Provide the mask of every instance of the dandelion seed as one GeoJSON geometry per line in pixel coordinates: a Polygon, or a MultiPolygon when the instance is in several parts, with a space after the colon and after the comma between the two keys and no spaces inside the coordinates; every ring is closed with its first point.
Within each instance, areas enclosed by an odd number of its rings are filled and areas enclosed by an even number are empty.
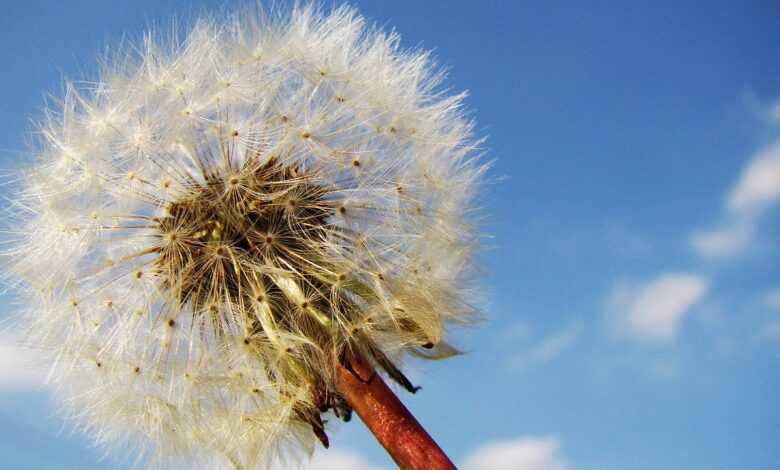
{"type": "Polygon", "coordinates": [[[24,321],[31,344],[49,352],[66,411],[104,444],[131,442],[157,463],[185,460],[200,469],[204,458],[241,468],[262,468],[318,441],[328,446],[326,412],[349,421],[353,406],[366,419],[354,390],[381,383],[374,368],[412,392],[417,390],[400,369],[404,357],[444,358],[457,352],[442,339],[449,326],[473,321],[476,313],[471,292],[473,253],[478,240],[472,224],[472,200],[486,167],[476,159],[479,144],[461,110],[462,95],[448,97],[439,90],[441,75],[432,65],[427,53],[401,50],[398,35],[371,28],[353,8],[341,7],[328,12],[311,5],[287,11],[243,12],[227,19],[201,18],[181,38],[163,41],[150,33],[142,43],[116,55],[87,90],[68,85],[59,109],[46,111],[35,165],[23,174],[13,232],[22,234],[8,254],[8,273],[25,299],[24,321]]]}

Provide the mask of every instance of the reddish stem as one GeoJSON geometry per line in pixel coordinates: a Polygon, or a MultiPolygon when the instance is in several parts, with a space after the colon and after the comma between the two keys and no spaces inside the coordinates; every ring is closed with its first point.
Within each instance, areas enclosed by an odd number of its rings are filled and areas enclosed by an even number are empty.
{"type": "Polygon", "coordinates": [[[357,414],[402,470],[456,470],[455,466],[442,450],[368,363],[356,353],[346,353],[345,364],[337,364],[337,376],[339,391],[357,414]]]}

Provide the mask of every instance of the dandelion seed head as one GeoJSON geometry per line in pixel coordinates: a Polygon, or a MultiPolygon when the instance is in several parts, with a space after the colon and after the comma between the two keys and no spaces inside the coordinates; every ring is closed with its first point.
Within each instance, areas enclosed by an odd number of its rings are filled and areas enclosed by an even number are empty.
{"type": "Polygon", "coordinates": [[[439,88],[443,77],[426,52],[401,49],[398,35],[372,28],[352,7],[326,10],[310,4],[287,11],[243,11],[232,17],[200,19],[185,31],[164,37],[150,33],[134,46],[113,54],[94,82],[67,86],[59,103],[47,111],[39,125],[40,144],[13,206],[15,243],[6,253],[9,275],[25,300],[24,324],[31,344],[50,352],[53,379],[69,415],[105,445],[132,442],[156,464],[169,461],[230,463],[238,468],[257,468],[328,442],[323,416],[329,409],[348,418],[349,408],[336,389],[334,364],[352,348],[404,387],[416,391],[400,369],[403,357],[444,358],[457,352],[444,341],[448,327],[474,320],[473,255],[478,239],[474,228],[473,199],[486,167],[477,159],[480,144],[462,110],[463,94],[449,95],[439,88]]]}

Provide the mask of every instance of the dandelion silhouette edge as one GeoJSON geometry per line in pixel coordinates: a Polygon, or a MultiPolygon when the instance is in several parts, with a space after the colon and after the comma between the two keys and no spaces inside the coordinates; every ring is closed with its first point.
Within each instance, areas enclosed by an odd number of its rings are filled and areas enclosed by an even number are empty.
{"type": "Polygon", "coordinates": [[[458,353],[444,341],[448,327],[476,320],[473,252],[478,247],[473,201],[485,169],[472,125],[462,111],[463,94],[452,95],[441,89],[442,74],[425,51],[402,50],[398,35],[369,27],[356,10],[345,5],[328,11],[311,4],[290,9],[244,10],[238,15],[200,18],[184,33],[162,38],[154,33],[110,55],[95,81],[66,84],[64,94],[37,125],[38,143],[12,202],[13,246],[5,252],[7,277],[24,300],[21,313],[25,342],[45,352],[53,364],[50,377],[68,417],[93,434],[100,445],[134,444],[139,459],[150,454],[153,463],[228,462],[239,468],[256,468],[311,452],[317,440],[327,445],[324,411],[348,420],[352,409],[337,388],[337,367],[346,353],[355,352],[407,390],[417,390],[400,368],[405,356],[437,359],[458,353]]]}

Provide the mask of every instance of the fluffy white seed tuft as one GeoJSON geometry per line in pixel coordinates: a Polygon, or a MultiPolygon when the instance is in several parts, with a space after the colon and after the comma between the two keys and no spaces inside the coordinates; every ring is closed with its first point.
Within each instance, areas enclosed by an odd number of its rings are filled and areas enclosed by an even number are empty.
{"type": "Polygon", "coordinates": [[[53,379],[71,416],[103,444],[134,443],[156,463],[168,461],[256,468],[293,456],[299,448],[310,451],[317,439],[328,445],[321,413],[331,410],[347,420],[351,411],[334,386],[334,364],[352,347],[411,392],[416,390],[398,367],[405,354],[438,359],[458,352],[444,341],[447,325],[471,322],[475,314],[471,295],[472,255],[478,240],[471,224],[473,196],[486,166],[477,161],[478,143],[461,109],[463,95],[449,96],[438,88],[442,78],[426,52],[401,50],[398,36],[373,29],[350,7],[326,11],[308,5],[288,12],[242,12],[234,17],[201,19],[178,39],[159,39],[152,34],[108,60],[96,81],[79,86],[68,84],[63,97],[39,125],[41,140],[34,163],[24,173],[12,210],[13,247],[6,251],[10,275],[24,300],[24,322],[30,344],[50,353],[53,379]]]}

